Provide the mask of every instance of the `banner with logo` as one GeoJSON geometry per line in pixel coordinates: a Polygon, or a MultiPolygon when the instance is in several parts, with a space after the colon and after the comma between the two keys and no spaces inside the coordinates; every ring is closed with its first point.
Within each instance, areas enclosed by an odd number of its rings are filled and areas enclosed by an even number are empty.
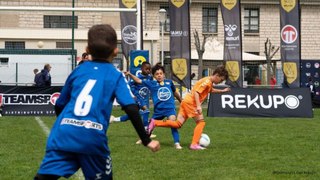
{"type": "Polygon", "coordinates": [[[141,66],[143,62],[149,62],[149,51],[147,50],[132,50],[130,54],[130,73],[137,76],[141,71],[141,66]]]}
{"type": "Polygon", "coordinates": [[[191,88],[191,80],[190,76],[191,72],[191,65],[190,61],[191,57],[190,46],[190,21],[189,0],[169,0],[170,22],[170,53],[171,59],[172,79],[177,82],[189,89],[191,88]]]}
{"type": "Polygon", "coordinates": [[[300,61],[301,57],[300,36],[300,5],[299,0],[280,0],[280,21],[281,41],[281,45],[280,49],[281,53],[281,58],[283,65],[282,64],[284,75],[284,84],[291,88],[295,88],[300,87],[300,61]]]}
{"type": "Polygon", "coordinates": [[[301,71],[300,86],[303,87],[307,87],[308,83],[311,77],[314,87],[314,96],[312,100],[313,102],[313,107],[320,107],[320,61],[318,60],[302,60],[301,63],[301,71]]]}
{"type": "MultiPolygon", "coordinates": [[[[128,60],[130,51],[133,50],[137,49],[137,35],[136,16],[136,12],[120,12],[121,30],[121,40],[122,52],[126,59],[128,60]]],[[[136,0],[119,0],[119,7],[122,8],[135,8],[137,7],[136,0]]]]}
{"type": "Polygon", "coordinates": [[[226,83],[232,87],[243,87],[242,76],[242,44],[241,21],[240,0],[221,0],[220,6],[221,6],[222,17],[224,25],[224,56],[225,66],[229,74],[229,78],[226,83]]]}
{"type": "Polygon", "coordinates": [[[62,88],[61,86],[43,87],[25,86],[0,86],[0,100],[2,103],[2,116],[28,116],[55,115],[54,105],[56,101],[60,95],[60,92],[62,88]]]}
{"type": "Polygon", "coordinates": [[[313,113],[310,92],[309,88],[297,88],[275,89],[253,89],[233,88],[231,92],[220,94],[210,94],[210,98],[208,108],[208,116],[213,117],[302,117],[313,118],[313,113]]]}

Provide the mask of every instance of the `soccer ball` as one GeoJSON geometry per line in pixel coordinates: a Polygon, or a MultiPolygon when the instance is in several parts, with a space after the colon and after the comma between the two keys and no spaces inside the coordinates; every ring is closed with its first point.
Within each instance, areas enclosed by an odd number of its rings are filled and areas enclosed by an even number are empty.
{"type": "Polygon", "coordinates": [[[199,145],[203,147],[205,147],[209,146],[210,142],[210,139],[208,135],[203,133],[202,133],[199,141],[199,145]]]}

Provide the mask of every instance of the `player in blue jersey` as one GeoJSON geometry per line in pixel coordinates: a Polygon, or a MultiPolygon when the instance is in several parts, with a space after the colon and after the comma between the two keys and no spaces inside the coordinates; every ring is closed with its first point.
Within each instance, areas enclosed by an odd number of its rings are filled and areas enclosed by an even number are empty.
{"type": "Polygon", "coordinates": [[[116,97],[118,102],[129,116],[133,125],[144,145],[149,147],[154,152],[160,149],[159,141],[152,141],[145,131],[136,105],[123,74],[115,68],[111,62],[118,52],[117,45],[117,38],[115,30],[109,25],[95,25],[88,31],[88,50],[92,57],[92,61],[86,61],[82,65],[77,67],[68,77],[55,106],[57,117],[47,141],[46,153],[38,172],[34,179],[57,179],[61,177],[67,178],[71,176],[80,168],[81,168],[86,179],[112,179],[112,166],[109,147],[108,146],[108,139],[106,136],[113,102],[116,97]]]}
{"type": "MultiPolygon", "coordinates": [[[[165,73],[164,68],[160,65],[155,65],[152,69],[152,73],[155,80],[149,81],[143,81],[129,72],[125,73],[128,75],[137,83],[141,84],[145,86],[150,90],[154,106],[154,113],[152,117],[152,119],[161,120],[165,118],[169,120],[176,120],[175,98],[173,97],[176,97],[179,102],[181,102],[181,98],[174,85],[172,81],[173,80],[165,79],[165,73]]],[[[179,134],[177,129],[173,128],[171,128],[172,134],[174,140],[175,148],[178,149],[182,149],[181,145],[180,144],[180,139],[179,134]]]]}
{"type": "MultiPolygon", "coordinates": [[[[149,113],[150,115],[149,104],[150,92],[148,88],[146,86],[137,83],[132,80],[129,83],[131,90],[135,97],[137,103],[140,108],[140,114],[142,117],[144,126],[146,130],[147,130],[149,123],[149,113]]],[[[141,72],[137,72],[137,77],[143,81],[150,81],[154,79],[151,75],[151,66],[149,62],[143,62],[141,65],[141,72]]],[[[115,117],[111,116],[110,119],[110,123],[115,122],[124,122],[128,120],[129,120],[129,118],[127,114],[124,115],[119,117],[115,117]]],[[[136,144],[142,144],[141,140],[137,140],[136,144]]],[[[149,137],[153,138],[156,136],[153,134],[149,137]]]]}
{"type": "MultiPolygon", "coordinates": [[[[143,119],[143,123],[146,129],[148,127],[149,113],[150,115],[149,106],[149,101],[150,93],[149,89],[145,86],[141,84],[136,83],[132,80],[129,82],[131,90],[135,97],[137,103],[140,108],[140,113],[143,119]]],[[[136,76],[143,81],[149,81],[153,80],[153,77],[149,74],[151,74],[151,66],[149,62],[143,62],[141,66],[141,72],[136,76]]],[[[110,118],[110,122],[123,122],[129,120],[129,119],[128,115],[122,115],[124,116],[116,117],[112,117],[110,118]]]]}

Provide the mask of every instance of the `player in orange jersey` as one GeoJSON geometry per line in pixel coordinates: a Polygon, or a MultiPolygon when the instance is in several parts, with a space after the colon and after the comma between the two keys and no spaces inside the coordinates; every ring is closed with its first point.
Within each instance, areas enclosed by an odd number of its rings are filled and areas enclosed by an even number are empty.
{"type": "Polygon", "coordinates": [[[192,118],[195,120],[196,124],[194,131],[192,142],[190,146],[190,150],[202,150],[206,148],[199,146],[199,140],[203,131],[205,124],[204,118],[201,105],[207,97],[209,93],[221,93],[230,91],[230,88],[219,89],[215,89],[213,86],[222,82],[228,78],[228,73],[224,66],[218,66],[215,70],[211,76],[205,77],[197,81],[190,93],[188,93],[182,101],[180,107],[179,113],[176,121],[169,120],[163,121],[158,121],[151,119],[148,130],[150,134],[156,126],[162,127],[181,128],[188,118],[192,118]]]}

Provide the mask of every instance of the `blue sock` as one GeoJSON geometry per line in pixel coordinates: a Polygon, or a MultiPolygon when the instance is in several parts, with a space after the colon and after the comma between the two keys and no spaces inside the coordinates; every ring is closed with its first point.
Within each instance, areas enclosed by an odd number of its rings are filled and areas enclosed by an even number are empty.
{"type": "Polygon", "coordinates": [[[141,111],[141,113],[140,113],[142,117],[143,121],[143,124],[146,128],[149,124],[149,116],[150,112],[147,108],[147,110],[141,111]]]}
{"type": "Polygon", "coordinates": [[[126,114],[120,117],[120,119],[121,123],[123,121],[125,121],[129,120],[129,118],[127,114],[126,114]]]}
{"type": "Polygon", "coordinates": [[[178,130],[174,128],[171,128],[172,135],[173,137],[174,143],[179,143],[180,142],[180,138],[178,130]]]}

